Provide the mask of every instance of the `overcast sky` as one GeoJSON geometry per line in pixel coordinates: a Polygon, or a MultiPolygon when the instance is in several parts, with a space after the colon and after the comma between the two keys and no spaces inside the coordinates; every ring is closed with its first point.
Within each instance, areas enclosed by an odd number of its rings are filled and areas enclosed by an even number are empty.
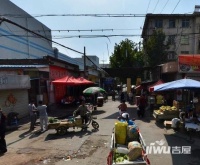
{"type": "MultiPolygon", "coordinates": [[[[161,14],[192,14],[194,11],[195,5],[200,5],[200,0],[9,0],[12,2],[37,19],[51,29],[53,40],[64,45],[80,52],[84,52],[84,46],[86,49],[86,55],[95,55],[99,57],[100,63],[109,63],[109,56],[113,53],[115,44],[119,44],[123,40],[127,38],[137,43],[141,41],[141,35],[146,13],[161,14]],[[105,17],[89,16],[85,16],[85,14],[106,14],[107,16],[110,14],[118,14],[122,16],[122,14],[132,15],[132,17],[105,17]],[[53,13],[56,16],[46,16],[53,13]],[[82,16],[78,16],[79,13],[82,16]],[[35,17],[39,15],[41,17],[35,17]],[[112,38],[111,35],[115,35],[112,38]],[[68,16],[73,15],[75,16],[68,16]],[[104,36],[106,37],[99,37],[104,36]]],[[[57,45],[52,45],[60,50],[59,51],[71,57],[80,57],[82,55],[57,45]]]]}

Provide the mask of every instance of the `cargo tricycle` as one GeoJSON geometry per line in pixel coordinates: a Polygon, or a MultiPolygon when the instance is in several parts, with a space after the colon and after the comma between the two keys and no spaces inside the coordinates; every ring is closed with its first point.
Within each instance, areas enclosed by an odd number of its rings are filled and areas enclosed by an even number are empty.
{"type": "MultiPolygon", "coordinates": [[[[134,137],[135,140],[133,141],[126,137],[125,139],[126,142],[122,144],[119,140],[123,140],[116,134],[116,128],[114,128],[112,133],[111,138],[110,150],[109,154],[107,158],[107,165],[150,165],[150,162],[147,156],[146,151],[146,145],[142,136],[139,130],[135,132],[131,136],[130,132],[131,134],[133,130],[131,129],[129,133],[127,131],[129,130],[128,127],[126,132],[129,134],[130,137],[134,137]]],[[[120,134],[122,134],[123,130],[122,131],[121,129],[120,134]]]]}
{"type": "Polygon", "coordinates": [[[48,125],[48,129],[55,129],[57,133],[57,134],[62,135],[66,134],[68,129],[71,128],[75,129],[76,128],[81,128],[81,130],[86,130],[89,124],[92,124],[92,127],[96,130],[98,130],[99,126],[99,124],[93,119],[95,119],[92,115],[90,111],[89,112],[88,110],[87,115],[88,122],[85,124],[82,123],[82,118],[80,116],[76,116],[74,113],[73,116],[71,116],[65,119],[61,120],[55,120],[55,122],[49,122],[48,125]]]}

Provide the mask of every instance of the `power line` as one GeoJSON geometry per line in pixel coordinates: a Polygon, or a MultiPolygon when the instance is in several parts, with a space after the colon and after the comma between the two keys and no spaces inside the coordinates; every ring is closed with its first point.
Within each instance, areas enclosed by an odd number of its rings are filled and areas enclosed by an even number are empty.
{"type": "MultiPolygon", "coordinates": [[[[52,32],[50,31],[55,32],[98,32],[113,31],[128,31],[137,30],[141,30],[139,27],[138,29],[136,28],[134,29],[74,29],[76,30],[72,29],[65,29],[61,30],[57,29],[56,31],[56,29],[52,30],[31,30],[34,32],[39,32],[41,31],[46,32],[44,31],[52,32]]],[[[21,32],[19,31],[12,31],[15,32],[21,32]]]]}
{"type": "Polygon", "coordinates": [[[18,18],[31,18],[36,17],[34,18],[39,17],[56,17],[60,16],[65,17],[84,17],[82,16],[87,17],[144,17],[147,15],[143,14],[45,14],[28,16],[16,14],[5,14],[1,16],[13,17],[18,18]]]}
{"type": "Polygon", "coordinates": [[[158,0],[154,8],[153,12],[153,14],[158,4],[159,0],[158,0]]]}
{"type": "MultiPolygon", "coordinates": [[[[135,35],[131,34],[116,34],[112,35],[57,35],[59,36],[53,35],[52,38],[60,39],[69,38],[102,38],[107,37],[105,38],[114,37],[138,37],[142,35],[140,34],[133,34],[135,35]]],[[[0,37],[5,37],[9,36],[18,37],[29,37],[40,38],[40,36],[28,35],[4,35],[0,34],[0,37]]],[[[200,34],[198,32],[196,33],[184,33],[184,35],[200,34]]],[[[147,37],[152,36],[154,35],[144,35],[144,37],[147,37]]],[[[52,42],[54,42],[53,40],[52,42]]]]}
{"type": "Polygon", "coordinates": [[[162,9],[160,13],[162,13],[162,12],[166,6],[169,1],[170,0],[167,0],[167,1],[162,9]]]}
{"type": "Polygon", "coordinates": [[[151,2],[151,0],[150,0],[148,4],[148,6],[146,12],[146,14],[148,10],[151,2]]]}
{"type": "Polygon", "coordinates": [[[179,0],[176,5],[171,14],[173,13],[180,2],[180,0],[179,0]]]}
{"type": "Polygon", "coordinates": [[[43,36],[28,29],[10,20],[6,18],[2,17],[0,17],[0,22],[2,23],[3,22],[7,22],[20,28],[26,31],[31,33],[31,34],[35,35],[40,38],[42,38],[46,40],[61,46],[75,52],[81,54],[85,54],[83,53],[78,51],[71,48],[65,46],[59,43],[49,39],[48,38],[43,36]]]}
{"type": "MultiPolygon", "coordinates": [[[[23,29],[28,32],[38,37],[39,38],[41,38],[56,44],[68,49],[77,53],[84,55],[84,53],[78,51],[71,48],[65,46],[59,43],[49,39],[45,37],[30,30],[12,21],[3,17],[0,17],[0,24],[3,22],[7,22],[20,28],[23,29]]],[[[98,68],[101,70],[103,70],[95,64],[89,57],[85,55],[86,58],[90,61],[98,68]]]]}

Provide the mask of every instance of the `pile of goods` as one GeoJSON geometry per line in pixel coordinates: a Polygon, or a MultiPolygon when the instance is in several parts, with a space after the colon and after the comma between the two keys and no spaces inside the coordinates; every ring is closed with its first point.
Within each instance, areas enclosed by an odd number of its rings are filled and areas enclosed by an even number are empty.
{"type": "Polygon", "coordinates": [[[158,115],[169,114],[177,114],[178,112],[177,108],[175,107],[177,106],[161,106],[159,110],[154,110],[154,113],[158,115]]]}
{"type": "Polygon", "coordinates": [[[115,123],[115,142],[117,147],[115,148],[114,153],[114,161],[118,163],[123,162],[136,161],[134,160],[142,159],[142,156],[143,152],[141,144],[139,142],[139,129],[135,123],[133,122],[128,122],[130,123],[125,122],[121,122],[119,121],[115,123]],[[130,125],[128,124],[133,123],[130,125]]]}
{"type": "Polygon", "coordinates": [[[49,123],[55,123],[59,122],[59,120],[53,117],[49,117],[48,120],[49,123]]]}

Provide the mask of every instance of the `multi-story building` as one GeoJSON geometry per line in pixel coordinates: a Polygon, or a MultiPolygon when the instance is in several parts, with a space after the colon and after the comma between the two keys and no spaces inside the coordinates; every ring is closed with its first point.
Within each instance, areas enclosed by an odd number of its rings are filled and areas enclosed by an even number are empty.
{"type": "Polygon", "coordinates": [[[191,14],[147,14],[145,20],[142,33],[143,43],[145,44],[150,36],[153,34],[154,30],[160,29],[164,32],[166,36],[166,41],[170,42],[170,48],[166,51],[168,51],[168,62],[164,64],[161,64],[161,71],[162,79],[165,79],[165,81],[169,81],[185,77],[185,76],[194,78],[195,79],[200,79],[200,73],[198,69],[194,70],[194,67],[199,67],[200,63],[195,63],[189,62],[185,63],[184,61],[191,61],[188,58],[193,59],[192,61],[196,61],[196,58],[200,57],[200,6],[195,6],[195,11],[191,14]],[[180,62],[180,56],[182,60],[180,62]],[[186,58],[187,55],[187,59],[186,58]]]}

